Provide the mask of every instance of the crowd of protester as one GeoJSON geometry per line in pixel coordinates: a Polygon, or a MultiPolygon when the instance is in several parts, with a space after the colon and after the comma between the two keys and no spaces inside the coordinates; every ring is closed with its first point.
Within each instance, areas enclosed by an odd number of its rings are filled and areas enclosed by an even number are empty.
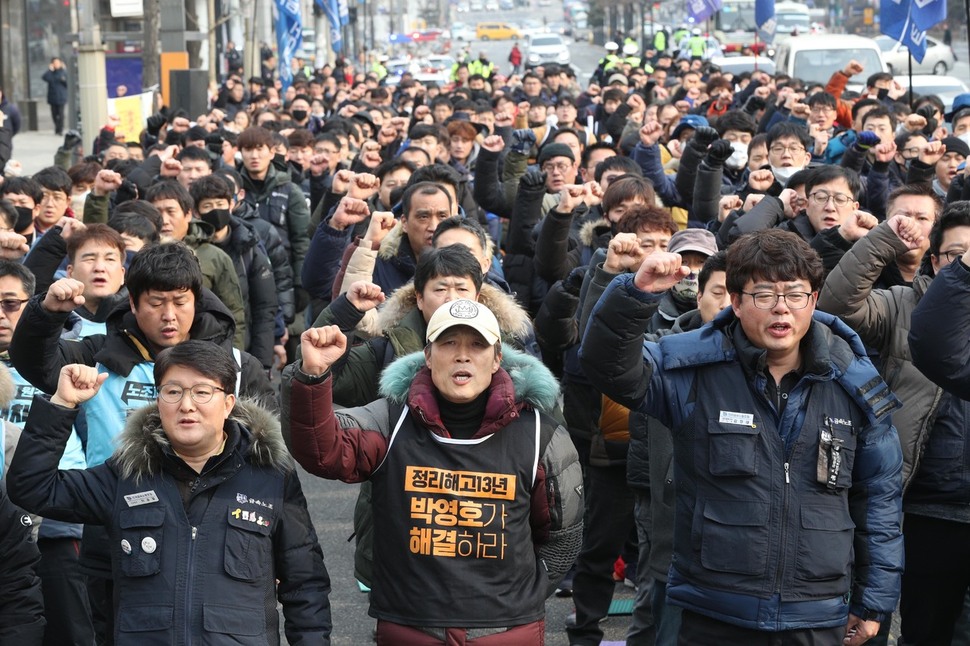
{"type": "MultiPolygon", "coordinates": [[[[705,629],[723,643],[776,643],[751,636],[786,634],[784,643],[887,643],[894,612],[901,616],[902,644],[967,644],[970,587],[970,417],[966,397],[967,323],[970,320],[970,95],[958,95],[949,110],[938,97],[906,94],[892,76],[849,61],[825,85],[763,72],[728,74],[699,58],[674,58],[669,51],[619,57],[611,47],[588,84],[555,64],[506,75],[486,60],[458,64],[448,86],[412,79],[387,84],[384,70],[357,72],[348,64],[302,72],[284,92],[271,78],[227,76],[202,116],[163,106],[135,141],[117,137],[115,116],[88,144],[69,131],[53,165],[30,176],[8,173],[0,184],[0,396],[4,418],[0,642],[13,644],[276,643],[279,599],[290,644],[330,643],[329,578],[292,458],[316,476],[367,482],[355,515],[355,577],[371,586],[378,644],[540,644],[547,595],[571,596],[576,606],[563,629],[571,645],[597,645],[618,579],[637,589],[627,644],[704,644],[705,629]],[[457,558],[484,502],[510,496],[502,532],[477,534],[477,558],[457,558]],[[796,329],[800,360],[777,374],[772,342],[796,329]],[[477,474],[477,493],[460,496],[433,475],[477,474]],[[777,425],[788,452],[780,463],[758,449],[777,425]],[[766,341],[735,328],[768,311],[766,341]],[[192,425],[219,430],[217,446],[193,444],[192,425]],[[729,406],[746,379],[758,412],[729,406]],[[487,535],[501,542],[501,558],[488,563],[487,535]],[[508,492],[488,467],[517,474],[508,492]],[[745,370],[704,371],[701,367],[734,360],[745,370]],[[717,496],[764,497],[763,506],[717,496]],[[416,528],[426,502],[429,529],[416,528]]],[[[0,125],[0,167],[12,159],[10,124],[0,125]]]]}

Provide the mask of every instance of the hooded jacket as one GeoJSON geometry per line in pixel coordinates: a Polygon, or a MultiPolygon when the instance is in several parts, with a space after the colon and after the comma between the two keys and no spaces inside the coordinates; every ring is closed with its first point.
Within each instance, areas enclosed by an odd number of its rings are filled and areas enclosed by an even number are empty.
{"type": "Polygon", "coordinates": [[[224,428],[227,437],[222,453],[211,458],[198,474],[176,455],[162,427],[157,407],[153,405],[134,412],[121,436],[118,451],[106,463],[84,470],[58,471],[57,460],[78,411],[55,405],[37,395],[12,470],[11,497],[27,507],[59,520],[105,525],[109,536],[114,584],[115,626],[114,641],[118,644],[280,644],[277,600],[283,605],[285,635],[290,644],[330,644],[329,580],[299,481],[271,412],[238,400],[224,428]]]}
{"type": "MultiPolygon", "coordinates": [[[[541,619],[545,597],[551,593],[578,553],[582,536],[582,477],[577,456],[565,430],[542,411],[554,408],[559,389],[550,372],[537,360],[505,346],[501,368],[493,375],[480,429],[469,441],[487,451],[492,443],[523,442],[537,450],[536,457],[506,453],[493,468],[504,473],[524,457],[534,460],[532,484],[521,483],[528,487],[530,533],[535,552],[525,561],[509,562],[496,570],[507,588],[496,591],[493,577],[485,573],[481,579],[437,579],[437,589],[420,593],[429,621],[394,614],[401,609],[382,605],[390,586],[381,589],[382,573],[401,566],[376,558],[375,585],[379,601],[372,596],[371,615],[414,626],[456,626],[502,628],[541,619]],[[497,615],[473,619],[480,610],[460,600],[505,594],[523,601],[523,605],[510,611],[522,616],[497,615]],[[533,590],[540,584],[537,596],[523,595],[523,590],[533,590]],[[443,612],[448,618],[429,618],[443,612]],[[535,580],[544,573],[547,581],[535,580]]],[[[396,515],[384,506],[386,484],[378,470],[388,460],[394,423],[404,424],[420,437],[452,438],[441,419],[435,390],[422,351],[398,359],[381,378],[381,398],[363,407],[333,412],[329,373],[316,380],[297,370],[291,398],[292,450],[299,463],[315,475],[352,482],[374,479],[373,512],[396,515]]],[[[408,528],[399,524],[393,532],[407,542],[408,528]]],[[[468,465],[454,463],[452,468],[459,470],[468,465]]]]}
{"type": "MultiPolygon", "coordinates": [[[[418,310],[414,283],[408,283],[393,293],[379,313],[377,327],[382,334],[360,345],[354,345],[354,332],[363,315],[342,294],[315,321],[315,327],[336,324],[349,337],[347,354],[333,366],[333,396],[336,403],[342,406],[363,406],[379,397],[378,384],[381,372],[397,358],[422,350],[426,344],[426,325],[422,312],[418,310]]],[[[528,347],[533,335],[531,323],[526,313],[511,296],[487,284],[483,284],[479,294],[479,301],[495,314],[505,342],[519,348],[528,347]]],[[[284,378],[284,389],[288,382],[284,378]]]]}
{"type": "Polygon", "coordinates": [[[883,621],[897,606],[903,560],[901,525],[901,450],[888,414],[901,405],[866,357],[860,338],[837,318],[817,310],[804,340],[805,371],[789,394],[782,413],[766,398],[765,353],[748,342],[732,310],[726,310],[701,330],[663,337],[658,343],[643,342],[647,304],[657,297],[634,288],[632,274],[615,279],[595,308],[583,341],[582,364],[587,376],[613,400],[650,415],[671,429],[674,445],[674,481],[677,494],[672,562],[667,587],[669,602],[722,621],[757,630],[775,631],[845,625],[849,611],[858,616],[871,609],[883,621]],[[819,483],[819,460],[824,466],[824,482],[819,483]],[[837,446],[839,459],[828,459],[837,446]]]}

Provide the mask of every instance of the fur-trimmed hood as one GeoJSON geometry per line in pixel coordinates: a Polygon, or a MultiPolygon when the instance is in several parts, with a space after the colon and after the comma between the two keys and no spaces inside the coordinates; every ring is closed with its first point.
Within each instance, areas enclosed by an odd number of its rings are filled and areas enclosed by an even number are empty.
{"type": "MultiPolygon", "coordinates": [[[[479,295],[478,302],[485,306],[495,315],[504,338],[523,340],[532,338],[531,322],[526,312],[513,297],[487,283],[483,283],[479,295]]],[[[378,330],[387,331],[396,326],[417,307],[416,290],[412,281],[394,291],[378,314],[378,330]]]]}
{"type": "MultiPolygon", "coordinates": [[[[555,415],[559,396],[559,384],[549,369],[538,360],[521,351],[503,343],[501,367],[509,374],[513,384],[517,401],[525,401],[541,412],[555,415]]],[[[411,385],[419,371],[426,366],[424,351],[418,351],[400,358],[391,363],[383,372],[380,379],[380,395],[393,402],[405,403],[411,385]]]]}
{"type": "MultiPolygon", "coordinates": [[[[151,404],[132,413],[119,440],[119,446],[113,457],[125,479],[133,478],[137,481],[144,477],[151,477],[161,472],[165,449],[170,448],[170,442],[162,429],[157,404],[151,404]]],[[[294,463],[284,443],[278,418],[269,411],[250,401],[237,400],[228,420],[248,430],[239,441],[238,449],[243,451],[248,461],[257,466],[284,471],[292,470],[294,463]]]]}
{"type": "Polygon", "coordinates": [[[603,217],[585,222],[580,228],[578,234],[580,242],[585,246],[592,247],[597,247],[597,239],[604,234],[610,234],[612,230],[612,226],[607,218],[603,217]]]}
{"type": "Polygon", "coordinates": [[[399,219],[392,229],[381,242],[378,252],[378,258],[385,260],[390,260],[397,256],[400,250],[401,243],[404,238],[404,234],[403,227],[399,219]]]}

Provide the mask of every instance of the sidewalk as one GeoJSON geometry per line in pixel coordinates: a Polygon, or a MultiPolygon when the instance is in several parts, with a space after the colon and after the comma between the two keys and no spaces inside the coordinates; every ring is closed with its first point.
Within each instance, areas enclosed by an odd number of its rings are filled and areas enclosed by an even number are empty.
{"type": "Polygon", "coordinates": [[[56,151],[63,142],[63,136],[54,135],[52,130],[31,131],[27,132],[22,131],[13,137],[13,152],[12,159],[19,161],[22,165],[24,175],[31,175],[44,168],[53,164],[56,151]]]}

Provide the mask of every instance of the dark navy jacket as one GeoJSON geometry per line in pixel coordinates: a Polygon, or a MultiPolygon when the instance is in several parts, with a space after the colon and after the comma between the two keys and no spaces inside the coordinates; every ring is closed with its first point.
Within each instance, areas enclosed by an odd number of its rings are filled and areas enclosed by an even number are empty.
{"type": "Polygon", "coordinates": [[[731,309],[697,331],[663,337],[658,343],[642,342],[649,304],[658,298],[634,288],[632,274],[615,279],[597,305],[583,341],[583,367],[591,381],[618,402],[651,415],[671,429],[674,443],[674,481],[677,493],[673,559],[667,585],[669,602],[732,624],[767,631],[843,626],[850,611],[859,616],[865,608],[887,615],[896,608],[903,562],[901,526],[901,448],[888,414],[900,405],[870,362],[857,335],[838,319],[817,310],[804,341],[805,371],[791,392],[781,415],[765,395],[764,354],[749,343],[731,309]],[[838,441],[840,459],[830,481],[818,483],[818,460],[824,444],[823,429],[838,441]]]}

